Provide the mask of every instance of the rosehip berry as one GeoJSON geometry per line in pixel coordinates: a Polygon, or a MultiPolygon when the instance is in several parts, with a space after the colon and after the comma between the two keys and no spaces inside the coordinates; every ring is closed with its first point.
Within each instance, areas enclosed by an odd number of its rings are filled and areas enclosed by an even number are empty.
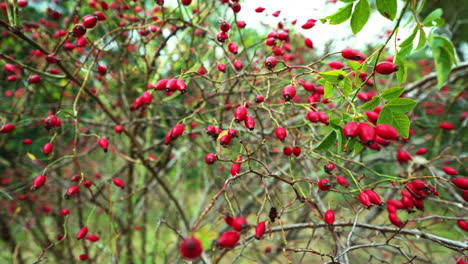
{"type": "Polygon", "coordinates": [[[305,90],[309,92],[313,92],[315,89],[315,87],[313,83],[308,82],[304,82],[302,85],[305,90]]]}
{"type": "Polygon", "coordinates": [[[217,65],[217,69],[222,72],[225,72],[226,68],[226,65],[222,63],[220,63],[217,65]]]}
{"type": "Polygon", "coordinates": [[[397,161],[401,164],[406,163],[411,160],[412,160],[411,155],[403,150],[401,149],[399,149],[396,157],[397,161]]]}
{"type": "Polygon", "coordinates": [[[124,129],[123,126],[119,125],[116,125],[114,128],[115,133],[119,133],[118,134],[122,133],[124,129]]]}
{"type": "Polygon", "coordinates": [[[30,83],[34,84],[39,82],[41,79],[41,77],[39,75],[35,74],[36,75],[32,75],[29,80],[30,82],[30,83]]]}
{"type": "Polygon", "coordinates": [[[455,127],[452,123],[446,122],[442,122],[441,124],[440,122],[440,126],[439,124],[440,128],[441,128],[445,130],[454,130],[455,128],[455,127]]]}
{"type": "Polygon", "coordinates": [[[98,19],[96,16],[92,15],[86,15],[83,19],[83,26],[89,29],[94,28],[96,26],[98,19]]]}
{"type": "Polygon", "coordinates": [[[388,200],[387,203],[387,205],[389,205],[393,206],[398,209],[404,209],[405,207],[402,201],[398,200],[388,200]]]}
{"type": "Polygon", "coordinates": [[[330,162],[329,164],[328,162],[328,164],[324,166],[324,171],[329,174],[335,169],[335,165],[334,164],[330,162]]]}
{"type": "Polygon", "coordinates": [[[231,231],[227,231],[229,232],[224,232],[218,239],[218,243],[221,248],[232,248],[236,245],[240,238],[240,234],[237,232],[231,231]]]}
{"type": "Polygon", "coordinates": [[[324,215],[324,219],[327,224],[332,225],[333,225],[333,224],[335,220],[335,215],[333,211],[329,209],[329,210],[326,211],[324,215]]]}
{"type": "Polygon", "coordinates": [[[172,127],[171,134],[171,139],[174,139],[182,135],[184,131],[185,127],[184,124],[177,124],[173,129],[172,127]]]}
{"type": "Polygon", "coordinates": [[[296,146],[292,148],[292,152],[296,157],[300,156],[301,152],[301,148],[296,146]]]}
{"type": "Polygon", "coordinates": [[[348,181],[342,176],[338,176],[337,179],[338,184],[339,184],[344,187],[347,188],[349,185],[348,181]]]}
{"type": "Polygon", "coordinates": [[[283,88],[282,95],[285,100],[287,102],[292,100],[296,94],[296,90],[294,86],[292,85],[288,85],[283,88]]]}
{"type": "Polygon", "coordinates": [[[313,123],[315,123],[319,121],[319,115],[318,113],[313,111],[309,111],[307,114],[307,119],[313,123]]]}
{"type": "Polygon", "coordinates": [[[84,36],[86,33],[86,27],[84,25],[80,24],[76,24],[76,26],[75,24],[72,30],[73,36],[77,38],[84,36]]]}
{"type": "Polygon", "coordinates": [[[271,69],[275,68],[277,64],[277,61],[276,57],[271,56],[266,59],[264,64],[265,66],[266,67],[271,70],[271,69]]]}
{"type": "Polygon", "coordinates": [[[83,186],[86,188],[90,188],[92,186],[92,182],[88,180],[84,180],[83,182],[83,186]]]}
{"type": "Polygon", "coordinates": [[[118,187],[123,189],[124,187],[124,183],[122,179],[118,178],[114,178],[113,181],[114,185],[118,187]]]}
{"type": "Polygon", "coordinates": [[[100,138],[98,142],[99,146],[105,151],[103,152],[107,152],[109,144],[107,140],[108,139],[102,138],[100,138]]]}
{"type": "Polygon", "coordinates": [[[356,122],[350,121],[352,122],[349,122],[344,126],[343,131],[344,134],[349,140],[356,137],[360,134],[359,126],[356,122]]]}
{"type": "Polygon", "coordinates": [[[329,63],[328,62],[329,67],[333,69],[340,69],[344,67],[344,64],[342,62],[338,61],[333,61],[329,63]]]}
{"type": "Polygon", "coordinates": [[[88,255],[86,254],[81,254],[79,257],[80,260],[83,261],[87,260],[88,259],[88,255]]]}
{"type": "MultiPolygon", "coordinates": [[[[238,52],[238,45],[236,43],[232,42],[231,41],[228,45],[228,50],[232,53],[236,55],[238,52]]],[[[237,70],[237,67],[236,68],[237,70]]]]}
{"type": "Polygon", "coordinates": [[[78,193],[79,191],[79,186],[72,186],[68,188],[64,196],[66,198],[64,199],[68,199],[72,196],[78,193]]]}
{"type": "Polygon", "coordinates": [[[265,225],[265,221],[262,221],[258,223],[255,230],[255,238],[257,239],[261,239],[265,232],[266,227],[265,225]]]}
{"type": "Polygon", "coordinates": [[[382,138],[390,140],[396,140],[399,135],[399,134],[396,129],[392,126],[387,124],[380,124],[375,127],[376,134],[382,138]]]}
{"type": "Polygon", "coordinates": [[[461,189],[466,190],[468,190],[468,178],[457,178],[452,181],[454,185],[461,189]]]}
{"type": "Polygon", "coordinates": [[[283,154],[287,156],[290,156],[292,153],[292,149],[289,147],[284,147],[283,150],[283,154]]]}
{"type": "Polygon", "coordinates": [[[218,41],[222,43],[224,43],[228,38],[228,37],[225,32],[220,32],[219,34],[218,32],[217,39],[218,41]]]}
{"type": "Polygon", "coordinates": [[[35,190],[39,188],[44,185],[45,181],[46,181],[46,177],[43,175],[39,175],[38,177],[37,175],[33,181],[33,184],[32,189],[35,190]]]}
{"type": "Polygon", "coordinates": [[[311,49],[313,49],[314,45],[313,47],[313,43],[311,39],[310,38],[306,38],[304,42],[305,46],[311,49]]]}
{"type": "Polygon", "coordinates": [[[230,28],[230,24],[228,22],[224,21],[223,20],[220,24],[220,30],[223,32],[228,32],[230,28]]]}
{"type": "Polygon", "coordinates": [[[235,14],[236,13],[237,13],[241,11],[241,6],[240,4],[236,2],[237,3],[233,3],[231,6],[231,7],[235,14]]]}
{"type": "Polygon", "coordinates": [[[238,20],[237,23],[237,27],[240,28],[244,28],[246,26],[246,22],[244,21],[242,21],[238,20]]]}
{"type": "Polygon", "coordinates": [[[350,48],[346,48],[341,51],[341,53],[343,58],[351,60],[360,60],[361,58],[356,50],[350,48]]]}
{"type": "Polygon", "coordinates": [[[24,139],[23,142],[24,145],[31,145],[32,144],[32,140],[30,139],[24,139]]]}
{"type": "Polygon", "coordinates": [[[68,215],[70,213],[68,209],[61,209],[60,214],[64,216],[68,215]]]}
{"type": "Polygon", "coordinates": [[[276,137],[281,141],[284,141],[287,136],[287,132],[286,131],[283,127],[279,126],[277,128],[276,126],[275,133],[276,137]]]}
{"type": "Polygon", "coordinates": [[[237,59],[236,59],[233,64],[236,70],[238,71],[242,70],[243,66],[243,65],[242,61],[241,61],[237,59]]]}
{"type": "Polygon", "coordinates": [[[327,125],[329,125],[329,119],[328,115],[324,114],[326,113],[321,112],[317,112],[319,121],[324,124],[327,125]]]}
{"type": "Polygon", "coordinates": [[[241,232],[242,230],[247,228],[248,226],[248,224],[245,218],[241,217],[238,217],[234,219],[232,224],[232,228],[237,231],[241,232]]]}
{"type": "Polygon", "coordinates": [[[245,122],[245,124],[246,128],[250,130],[251,131],[253,131],[255,126],[255,122],[253,118],[254,117],[248,116],[247,116],[244,122],[245,122]]]}
{"type": "Polygon", "coordinates": [[[361,204],[365,206],[365,207],[369,207],[372,203],[369,196],[364,192],[361,192],[358,197],[361,204]]]}
{"type": "Polygon", "coordinates": [[[184,259],[190,260],[194,260],[200,257],[203,251],[203,249],[201,241],[197,238],[193,236],[192,237],[188,237],[182,240],[179,245],[179,252],[184,259]]]}
{"type": "MultiPolygon", "coordinates": [[[[231,168],[231,174],[233,177],[237,175],[238,174],[239,174],[241,166],[241,163],[232,163],[231,168]]],[[[242,157],[240,156],[238,156],[235,160],[235,161],[240,162],[242,161],[242,157]]]]}
{"type": "Polygon", "coordinates": [[[365,189],[363,192],[367,195],[372,203],[377,205],[381,205],[382,203],[380,196],[374,191],[369,189],[365,189]]]}
{"type": "Polygon", "coordinates": [[[358,125],[359,135],[359,136],[362,142],[367,145],[371,145],[375,142],[376,134],[375,129],[370,125],[366,123],[361,123],[358,125]]]}
{"type": "Polygon", "coordinates": [[[235,122],[239,123],[240,121],[244,121],[246,119],[247,115],[247,108],[243,106],[239,106],[235,111],[234,116],[235,118],[235,122]]]}
{"type": "Polygon", "coordinates": [[[205,158],[205,163],[209,165],[213,165],[216,161],[217,160],[215,155],[211,153],[210,153],[206,155],[205,158]]]}
{"type": "Polygon", "coordinates": [[[99,239],[100,238],[96,235],[94,234],[91,234],[87,235],[87,237],[88,241],[93,242],[97,242],[99,239]]]}
{"type": "Polygon", "coordinates": [[[458,174],[457,170],[451,167],[443,167],[443,171],[447,174],[453,176],[458,175],[458,174]]]}
{"type": "Polygon", "coordinates": [[[98,65],[97,68],[98,71],[101,76],[107,75],[106,74],[107,72],[107,68],[106,67],[102,65],[98,65]]]}
{"type": "Polygon", "coordinates": [[[258,96],[255,98],[255,102],[258,103],[262,103],[264,101],[264,97],[262,96],[258,96]]]}
{"type": "Polygon", "coordinates": [[[88,232],[88,228],[85,226],[86,227],[82,227],[77,234],[77,239],[79,240],[85,237],[88,232]]]}
{"type": "Polygon", "coordinates": [[[53,145],[50,143],[46,143],[43,147],[43,149],[42,150],[45,155],[48,155],[53,149],[53,145]]]}
{"type": "Polygon", "coordinates": [[[318,183],[318,188],[322,191],[326,191],[330,190],[331,186],[331,185],[328,179],[320,179],[318,183]]]}
{"type": "Polygon", "coordinates": [[[427,153],[427,149],[424,147],[419,148],[416,152],[416,155],[423,155],[427,153]]]}
{"type": "Polygon", "coordinates": [[[403,225],[401,221],[396,214],[389,213],[388,217],[391,223],[398,227],[401,227],[403,225]]]}
{"type": "Polygon", "coordinates": [[[398,71],[398,66],[397,66],[391,62],[385,61],[387,62],[382,62],[378,64],[377,65],[375,69],[376,72],[381,74],[388,75],[393,73],[394,72],[398,71]]]}
{"type": "Polygon", "coordinates": [[[182,4],[186,6],[190,5],[192,1],[193,0],[181,0],[182,4]]]}

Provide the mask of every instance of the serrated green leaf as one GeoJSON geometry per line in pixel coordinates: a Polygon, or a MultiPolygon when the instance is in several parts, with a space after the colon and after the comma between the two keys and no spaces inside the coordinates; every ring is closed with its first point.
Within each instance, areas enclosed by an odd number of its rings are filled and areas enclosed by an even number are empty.
{"type": "Polygon", "coordinates": [[[363,145],[357,142],[354,145],[353,157],[361,152],[363,148],[363,145]]]}
{"type": "Polygon", "coordinates": [[[373,110],[377,107],[379,106],[380,102],[380,98],[378,96],[374,96],[371,100],[367,102],[363,105],[360,107],[365,111],[369,111],[373,110]]]}
{"type": "Polygon", "coordinates": [[[392,21],[395,19],[397,12],[397,0],[375,0],[377,9],[381,15],[392,21]]]}
{"type": "Polygon", "coordinates": [[[326,82],[325,86],[324,87],[324,93],[323,97],[325,98],[329,98],[333,97],[334,92],[336,91],[336,87],[330,82],[326,82]]]}
{"type": "Polygon", "coordinates": [[[336,142],[336,133],[333,129],[319,144],[314,150],[319,151],[326,150],[333,146],[336,142]]]}
{"type": "Polygon", "coordinates": [[[370,6],[368,2],[368,0],[360,0],[356,5],[355,7],[352,15],[350,24],[352,29],[353,34],[355,35],[360,32],[363,27],[364,27],[368,20],[370,15],[370,6]]]}
{"type": "Polygon", "coordinates": [[[398,85],[400,85],[404,82],[406,81],[407,75],[407,69],[406,64],[402,58],[397,53],[394,57],[394,64],[398,66],[399,68],[397,72],[396,73],[398,85]]]}
{"type": "Polygon", "coordinates": [[[392,112],[390,109],[385,106],[380,110],[379,117],[377,121],[377,124],[392,124],[393,117],[392,112]]]}
{"type": "Polygon", "coordinates": [[[443,37],[439,36],[434,36],[432,31],[431,31],[428,38],[429,45],[430,45],[436,66],[436,70],[439,90],[444,84],[448,78],[452,67],[452,62],[458,64],[455,57],[455,53],[453,45],[449,40],[443,37]]]}
{"type": "Polygon", "coordinates": [[[385,107],[389,109],[394,113],[406,113],[410,111],[415,107],[417,103],[415,100],[407,98],[397,98],[388,102],[385,106],[385,107]]]}
{"type": "Polygon", "coordinates": [[[352,149],[357,142],[356,140],[350,140],[352,141],[348,141],[344,150],[344,151],[348,151],[352,149]]]}
{"type": "Polygon", "coordinates": [[[325,23],[328,19],[330,25],[337,25],[342,23],[349,19],[351,16],[352,11],[353,3],[350,3],[345,6],[341,8],[336,12],[333,14],[326,17],[322,19],[319,20],[323,23],[325,23]]]}
{"type": "Polygon", "coordinates": [[[405,114],[401,113],[393,113],[393,117],[392,124],[391,124],[398,132],[402,137],[407,138],[409,137],[409,133],[410,123],[409,119],[405,114]]]}
{"type": "Polygon", "coordinates": [[[426,44],[427,38],[425,33],[423,29],[421,27],[419,31],[419,36],[418,45],[415,50],[416,50],[416,51],[421,49],[424,48],[425,44],[426,44]]]}
{"type": "Polygon", "coordinates": [[[432,42],[434,46],[443,48],[449,55],[452,62],[456,64],[457,66],[457,61],[455,55],[455,49],[451,41],[444,37],[440,36],[435,36],[432,38],[432,42]]]}
{"type": "Polygon", "coordinates": [[[323,86],[325,85],[327,81],[323,78],[322,78],[318,80],[317,79],[317,83],[323,86]]]}
{"type": "Polygon", "coordinates": [[[442,14],[443,14],[443,10],[441,8],[437,8],[428,15],[423,21],[423,25],[428,27],[429,26],[433,26],[432,22],[437,19],[441,18],[442,14]]]}
{"type": "Polygon", "coordinates": [[[386,100],[391,100],[397,98],[403,93],[404,89],[404,87],[395,87],[388,89],[384,91],[380,96],[386,100]]]}
{"type": "Polygon", "coordinates": [[[350,67],[353,71],[357,71],[361,66],[361,64],[357,61],[348,61],[348,63],[350,66],[350,67]]]}
{"type": "Polygon", "coordinates": [[[413,43],[414,39],[415,38],[418,31],[418,27],[415,27],[413,30],[412,34],[402,42],[399,46],[400,47],[405,47],[413,43]]]}
{"type": "Polygon", "coordinates": [[[331,71],[319,73],[320,76],[327,81],[337,84],[339,81],[343,80],[346,75],[347,75],[346,72],[345,72],[341,70],[333,70],[335,71],[331,71]]]}

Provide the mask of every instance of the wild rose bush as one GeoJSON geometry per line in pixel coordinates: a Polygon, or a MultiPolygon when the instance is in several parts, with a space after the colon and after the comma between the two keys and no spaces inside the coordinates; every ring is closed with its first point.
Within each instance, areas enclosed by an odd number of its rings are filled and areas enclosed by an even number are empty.
{"type": "Polygon", "coordinates": [[[334,12],[300,22],[282,19],[281,10],[255,9],[260,21],[265,15],[277,18],[277,24],[254,28],[239,19],[238,12],[245,12],[242,1],[87,1],[38,1],[17,0],[1,2],[1,94],[0,105],[1,225],[2,260],[11,263],[75,263],[82,261],[101,263],[177,263],[187,261],[206,263],[359,263],[370,260],[376,263],[428,263],[444,261],[463,264],[466,258],[468,183],[466,163],[467,125],[466,79],[467,63],[457,61],[456,49],[444,34],[443,9],[432,10],[424,17],[419,14],[424,8],[424,1],[328,1],[334,12]],[[349,22],[350,33],[358,35],[373,11],[392,21],[394,26],[363,51],[352,47],[337,49],[330,43],[323,52],[314,48],[315,39],[303,36],[295,29],[313,30],[325,23],[335,25],[349,22]]]}

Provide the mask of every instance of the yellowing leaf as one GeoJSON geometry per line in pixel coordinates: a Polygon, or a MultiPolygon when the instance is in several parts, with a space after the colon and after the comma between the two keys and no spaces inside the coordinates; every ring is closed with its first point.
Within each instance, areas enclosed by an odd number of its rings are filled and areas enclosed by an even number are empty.
{"type": "Polygon", "coordinates": [[[35,159],[36,161],[36,158],[33,154],[28,151],[26,152],[28,153],[26,153],[29,158],[34,161],[35,159]]]}

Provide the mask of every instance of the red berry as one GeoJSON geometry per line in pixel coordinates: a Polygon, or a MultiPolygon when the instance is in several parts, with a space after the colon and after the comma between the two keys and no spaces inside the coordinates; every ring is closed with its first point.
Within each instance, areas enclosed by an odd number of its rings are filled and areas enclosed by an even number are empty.
{"type": "Polygon", "coordinates": [[[1,133],[5,134],[10,132],[14,130],[15,126],[13,124],[7,123],[0,127],[0,133],[1,133]]]}
{"type": "Polygon", "coordinates": [[[29,80],[31,84],[32,83],[33,84],[38,83],[41,79],[41,77],[39,75],[35,74],[31,76],[29,80]]]}
{"type": "Polygon", "coordinates": [[[213,165],[216,161],[217,160],[215,155],[211,153],[210,153],[206,155],[205,158],[205,163],[209,165],[213,165]]]}
{"type": "Polygon", "coordinates": [[[358,125],[359,135],[359,136],[362,142],[367,145],[371,145],[375,142],[376,136],[376,132],[374,128],[370,125],[366,123],[361,123],[358,125]]]}
{"type": "Polygon", "coordinates": [[[264,64],[266,65],[264,66],[271,70],[272,69],[276,67],[277,63],[277,59],[275,57],[271,56],[266,59],[264,64]]]}
{"type": "Polygon", "coordinates": [[[90,188],[92,186],[92,182],[88,180],[84,180],[83,182],[83,186],[86,188],[90,188]]]}
{"type": "Polygon", "coordinates": [[[397,226],[397,227],[401,227],[402,226],[402,222],[401,221],[396,214],[390,213],[388,216],[389,219],[391,223],[397,226]]]}
{"type": "Polygon", "coordinates": [[[223,248],[231,248],[235,246],[239,240],[240,238],[240,234],[237,232],[231,231],[227,231],[229,232],[225,232],[219,237],[218,242],[218,244],[223,248]]]}
{"type": "Polygon", "coordinates": [[[265,226],[265,221],[262,221],[258,223],[255,230],[255,238],[257,239],[261,239],[265,232],[266,227],[265,226]]]}
{"type": "Polygon", "coordinates": [[[419,148],[416,152],[416,155],[424,155],[427,151],[428,150],[424,147],[419,148]]]}
{"type": "Polygon", "coordinates": [[[181,0],[182,4],[186,6],[190,5],[192,1],[193,0],[181,0]]]}
{"type": "Polygon", "coordinates": [[[318,183],[318,188],[322,191],[326,191],[330,190],[331,185],[330,184],[329,180],[327,179],[320,179],[318,183]]]}
{"type": "Polygon", "coordinates": [[[86,227],[82,227],[77,234],[77,239],[79,240],[85,237],[88,232],[88,228],[85,226],[86,227]]]}
{"type": "Polygon", "coordinates": [[[237,59],[236,59],[233,64],[235,69],[238,71],[242,70],[243,66],[243,65],[242,61],[241,61],[237,59]]]}
{"type": "Polygon", "coordinates": [[[222,32],[228,32],[230,28],[230,24],[228,22],[224,21],[223,20],[220,24],[220,28],[222,32]]]}
{"type": "Polygon", "coordinates": [[[81,254],[79,257],[80,260],[83,261],[87,260],[88,259],[88,255],[86,254],[81,254]]]}
{"type": "Polygon", "coordinates": [[[103,138],[100,138],[98,142],[99,146],[105,151],[103,152],[107,152],[109,143],[108,143],[107,139],[103,138]]]}
{"type": "Polygon", "coordinates": [[[226,65],[222,63],[220,63],[217,65],[217,69],[222,72],[225,72],[226,68],[226,65]]]}
{"type": "Polygon", "coordinates": [[[296,157],[300,156],[301,152],[301,148],[297,146],[295,146],[294,148],[293,146],[292,152],[296,157]]]}
{"type": "Polygon", "coordinates": [[[190,260],[194,260],[200,257],[203,251],[203,249],[201,241],[197,238],[193,236],[192,237],[188,237],[182,240],[179,245],[179,252],[184,259],[190,260]]]}
{"type": "Polygon", "coordinates": [[[447,174],[453,176],[458,175],[458,174],[457,170],[451,167],[443,167],[443,171],[447,174]]]}
{"type": "Polygon", "coordinates": [[[97,235],[93,234],[91,234],[87,235],[87,237],[88,241],[93,242],[95,242],[99,240],[99,237],[97,235]]]}
{"type": "Polygon", "coordinates": [[[53,149],[53,145],[51,143],[47,143],[43,146],[43,150],[42,150],[44,154],[48,155],[53,149]]]}
{"type": "Polygon", "coordinates": [[[79,191],[79,186],[72,186],[68,188],[64,196],[67,200],[68,199],[72,196],[78,193],[79,191]]]}
{"type": "Polygon", "coordinates": [[[98,19],[96,16],[92,15],[86,15],[83,19],[83,23],[84,27],[88,28],[90,29],[95,27],[97,23],[98,19]]]}
{"type": "Polygon", "coordinates": [[[439,124],[440,128],[441,128],[445,130],[454,130],[455,128],[455,127],[452,123],[448,122],[442,122],[441,124],[440,122],[440,126],[439,124]]]}
{"type": "Polygon", "coordinates": [[[119,178],[114,178],[113,181],[114,185],[123,189],[124,187],[124,182],[119,178]]]}
{"type": "Polygon", "coordinates": [[[313,49],[313,43],[311,39],[310,38],[306,38],[304,42],[306,46],[307,47],[313,49]]]}
{"type": "Polygon", "coordinates": [[[39,175],[38,177],[37,175],[33,181],[33,190],[35,190],[39,188],[44,185],[45,181],[46,181],[46,177],[43,175],[39,175]]]}
{"type": "Polygon", "coordinates": [[[348,181],[342,176],[338,176],[337,179],[338,184],[340,184],[342,186],[347,188],[349,185],[348,181]]]}
{"type": "Polygon", "coordinates": [[[363,192],[368,195],[369,198],[372,203],[378,205],[382,204],[382,202],[380,196],[374,191],[369,189],[365,189],[363,192]]]}
{"type": "Polygon", "coordinates": [[[333,211],[331,210],[327,210],[324,215],[325,222],[330,225],[334,225],[333,224],[335,220],[335,215],[333,211]]]}
{"type": "Polygon", "coordinates": [[[403,150],[401,149],[399,149],[396,157],[397,161],[402,164],[405,163],[406,163],[410,160],[412,160],[411,155],[403,150]]]}
{"type": "Polygon", "coordinates": [[[264,97],[262,96],[257,96],[255,100],[256,103],[262,103],[264,101],[264,97]]]}
{"type": "Polygon", "coordinates": [[[466,190],[468,190],[468,178],[457,178],[452,181],[454,185],[461,189],[466,190]]]}
{"type": "Polygon", "coordinates": [[[86,33],[86,27],[84,25],[80,24],[76,24],[76,26],[75,24],[72,30],[73,36],[78,38],[84,36],[86,33]]]}
{"type": "Polygon", "coordinates": [[[372,203],[369,196],[364,192],[361,192],[358,197],[361,204],[365,206],[365,207],[369,207],[372,203]]]}
{"type": "Polygon", "coordinates": [[[235,118],[235,122],[239,123],[240,121],[244,121],[246,119],[247,115],[247,108],[243,106],[239,106],[235,111],[234,116],[235,118]]]}
{"type": "Polygon", "coordinates": [[[241,5],[238,3],[233,3],[231,6],[231,7],[234,12],[235,13],[236,13],[240,12],[241,8],[241,5]]]}
{"type": "Polygon", "coordinates": [[[468,223],[464,220],[458,220],[457,222],[459,227],[468,232],[468,223]]]}
{"type": "Polygon", "coordinates": [[[32,140],[30,139],[24,139],[23,142],[24,145],[31,145],[32,144],[32,140]]]}
{"type": "Polygon", "coordinates": [[[241,217],[238,217],[234,219],[232,223],[232,228],[237,231],[239,231],[239,232],[248,227],[248,224],[245,218],[241,217]]]}
{"type": "MultiPolygon", "coordinates": [[[[241,163],[232,163],[231,168],[231,174],[233,177],[237,175],[238,174],[239,174],[241,166],[241,163]]],[[[238,156],[235,160],[235,161],[240,162],[242,161],[242,157],[240,156],[238,156]]]]}
{"type": "Polygon", "coordinates": [[[68,209],[62,209],[60,212],[61,215],[65,216],[69,214],[70,213],[68,209]]]}
{"type": "Polygon", "coordinates": [[[393,126],[386,124],[380,124],[376,126],[375,130],[377,135],[384,139],[395,140],[399,135],[397,131],[393,126]]]}
{"type": "Polygon", "coordinates": [[[351,60],[360,60],[361,58],[356,50],[354,50],[350,48],[346,48],[341,51],[341,53],[343,58],[351,60]]]}
{"type": "Polygon", "coordinates": [[[287,102],[292,100],[296,94],[296,90],[294,86],[292,85],[288,85],[283,88],[282,95],[285,100],[287,102]]]}
{"type": "Polygon", "coordinates": [[[382,62],[378,64],[377,65],[375,69],[376,72],[381,74],[388,75],[396,71],[398,71],[398,66],[397,66],[391,62],[389,62],[385,61],[387,62],[382,62]]]}
{"type": "MultiPolygon", "coordinates": [[[[238,53],[238,45],[236,43],[232,42],[231,41],[228,45],[228,49],[231,53],[236,54],[238,53]]],[[[237,70],[237,67],[236,68],[237,70]]]]}
{"type": "Polygon", "coordinates": [[[287,132],[286,131],[283,127],[279,126],[277,128],[276,126],[275,133],[276,137],[282,141],[284,141],[287,136],[287,132]]]}
{"type": "Polygon", "coordinates": [[[387,203],[387,205],[391,205],[398,209],[404,209],[405,207],[402,201],[398,200],[388,200],[387,203]]]}
{"type": "Polygon", "coordinates": [[[116,125],[114,128],[115,133],[121,134],[119,133],[123,132],[124,129],[123,126],[119,125],[116,125]]]}
{"type": "Polygon", "coordinates": [[[97,69],[99,73],[99,74],[103,76],[106,75],[107,72],[107,68],[105,66],[99,65],[98,64],[97,69]]]}

